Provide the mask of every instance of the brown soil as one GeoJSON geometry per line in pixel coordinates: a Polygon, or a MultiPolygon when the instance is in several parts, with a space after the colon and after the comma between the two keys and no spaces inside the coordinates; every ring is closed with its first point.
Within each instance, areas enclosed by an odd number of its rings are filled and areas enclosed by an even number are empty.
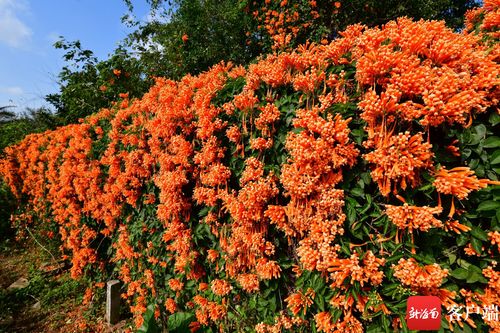
{"type": "MultiPolygon", "coordinates": [[[[23,248],[19,244],[6,248],[0,249],[0,333],[13,333],[17,332],[30,333],[41,332],[46,333],[101,332],[106,333],[123,332],[129,322],[123,321],[112,327],[105,324],[102,314],[92,320],[85,319],[84,314],[87,308],[75,299],[74,295],[55,304],[43,305],[38,309],[34,309],[33,305],[37,303],[37,299],[24,296],[25,303],[20,304],[13,291],[6,290],[10,285],[21,277],[30,279],[30,269],[42,267],[44,262],[41,253],[41,248],[35,244],[30,244],[23,248]]],[[[49,277],[50,281],[57,281],[68,276],[68,272],[64,271],[49,277]]]]}

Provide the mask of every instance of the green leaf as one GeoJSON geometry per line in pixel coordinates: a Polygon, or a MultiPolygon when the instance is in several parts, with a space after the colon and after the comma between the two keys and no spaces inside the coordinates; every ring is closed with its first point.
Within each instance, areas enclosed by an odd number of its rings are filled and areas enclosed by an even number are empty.
{"type": "Polygon", "coordinates": [[[495,126],[500,123],[500,115],[496,112],[492,112],[489,118],[489,121],[491,125],[495,126]]]}
{"type": "Polygon", "coordinates": [[[367,328],[366,333],[383,333],[388,332],[383,328],[381,327],[379,323],[374,323],[367,328]]]}
{"type": "Polygon", "coordinates": [[[355,209],[354,208],[351,204],[352,203],[347,202],[346,206],[347,210],[347,217],[349,222],[352,223],[356,220],[357,214],[355,209]]]}
{"type": "Polygon", "coordinates": [[[155,305],[151,304],[147,307],[147,309],[143,316],[144,320],[143,325],[139,328],[137,332],[142,333],[155,333],[160,332],[160,330],[158,326],[154,317],[154,306],[155,305]]]}
{"type": "Polygon", "coordinates": [[[474,130],[478,136],[482,138],[483,137],[485,136],[487,129],[485,125],[484,124],[480,124],[476,126],[475,125],[474,130]]]}
{"type": "Polygon", "coordinates": [[[488,236],[486,232],[480,228],[476,226],[474,226],[471,230],[470,232],[472,236],[480,240],[484,241],[488,241],[488,236]]]}
{"type": "Polygon", "coordinates": [[[491,155],[490,160],[490,164],[495,165],[500,164],[500,150],[497,150],[491,155]]]}
{"type": "Polygon", "coordinates": [[[365,172],[360,174],[360,177],[366,185],[370,184],[371,180],[371,177],[369,172],[365,172]]]}
{"type": "Polygon", "coordinates": [[[463,332],[464,333],[473,333],[473,330],[472,329],[468,324],[464,323],[463,326],[462,330],[463,332]]]}
{"type": "Polygon", "coordinates": [[[482,241],[476,238],[471,238],[471,244],[473,248],[477,253],[482,254],[482,241]]]}
{"type": "Polygon", "coordinates": [[[324,295],[318,295],[316,298],[316,304],[318,305],[318,309],[321,311],[325,311],[325,300],[323,296],[324,295]]]}
{"type": "Polygon", "coordinates": [[[448,262],[450,265],[454,263],[455,262],[457,258],[456,254],[451,253],[451,254],[448,255],[448,262]]]}
{"type": "Polygon", "coordinates": [[[469,158],[472,152],[472,150],[468,148],[466,148],[461,151],[462,155],[463,158],[465,159],[469,158]]]}
{"type": "Polygon", "coordinates": [[[484,148],[496,148],[500,147],[500,138],[496,136],[491,136],[484,140],[483,145],[484,148]]]}
{"type": "Polygon", "coordinates": [[[466,261],[463,259],[458,259],[457,262],[457,264],[463,268],[465,268],[467,271],[471,265],[471,264],[466,261]]]}
{"type": "Polygon", "coordinates": [[[475,169],[477,168],[479,164],[479,160],[477,159],[471,159],[468,165],[470,169],[475,169]]]}
{"type": "Polygon", "coordinates": [[[194,316],[192,313],[184,312],[176,312],[168,317],[168,321],[167,325],[168,329],[169,332],[176,333],[189,332],[189,325],[193,320],[194,322],[194,316]]]}
{"type": "Polygon", "coordinates": [[[487,280],[483,277],[482,272],[482,270],[478,267],[474,265],[470,265],[468,269],[468,273],[469,273],[466,280],[467,283],[477,283],[475,282],[487,283],[487,280]]]}
{"type": "Polygon", "coordinates": [[[358,187],[354,187],[351,191],[351,194],[358,197],[364,198],[364,195],[365,193],[362,188],[358,187]]]}
{"type": "Polygon", "coordinates": [[[469,274],[467,270],[463,268],[456,268],[458,269],[453,270],[451,274],[451,276],[457,279],[463,280],[467,278],[468,274],[469,274]]]}
{"type": "Polygon", "coordinates": [[[480,203],[477,209],[477,211],[492,211],[492,210],[496,211],[496,210],[500,209],[500,202],[496,201],[491,201],[491,200],[489,201],[485,201],[480,203]]]}

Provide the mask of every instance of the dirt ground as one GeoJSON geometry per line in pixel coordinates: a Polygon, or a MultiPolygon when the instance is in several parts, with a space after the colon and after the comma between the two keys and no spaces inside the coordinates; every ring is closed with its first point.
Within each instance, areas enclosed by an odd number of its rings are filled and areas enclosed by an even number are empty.
{"type": "Polygon", "coordinates": [[[112,327],[105,324],[104,319],[104,305],[96,307],[92,314],[88,312],[89,307],[82,305],[82,297],[86,288],[81,283],[70,278],[68,269],[59,270],[54,274],[44,274],[40,268],[50,260],[40,247],[35,244],[29,244],[0,246],[0,333],[13,333],[17,332],[30,333],[40,332],[49,333],[93,332],[116,333],[123,332],[130,322],[126,320],[120,322],[112,327]],[[9,286],[20,278],[29,279],[29,285],[23,289],[8,290],[9,286]]]}
{"type": "Polygon", "coordinates": [[[75,332],[79,330],[75,325],[77,320],[80,319],[82,311],[75,297],[78,290],[74,284],[69,284],[64,272],[57,275],[45,277],[36,270],[42,265],[42,259],[39,253],[40,249],[33,245],[23,248],[18,245],[11,245],[0,250],[0,332],[75,332]],[[20,278],[29,279],[28,287],[20,289],[8,290],[9,286],[20,278]],[[49,299],[55,301],[50,304],[41,302],[41,298],[48,295],[53,287],[61,288],[49,299]],[[70,292],[66,300],[63,295],[66,288],[70,292]]]}
{"type": "MultiPolygon", "coordinates": [[[[0,332],[4,331],[19,332],[38,332],[36,327],[43,319],[43,314],[39,311],[20,306],[14,297],[6,299],[11,293],[6,289],[15,281],[23,277],[28,278],[29,268],[35,258],[29,256],[30,252],[24,249],[14,248],[9,251],[4,249],[0,254],[0,290],[2,297],[5,301],[1,303],[0,314],[0,332]],[[11,300],[15,302],[8,302],[11,300]]],[[[33,305],[38,301],[33,298],[33,305]]]]}

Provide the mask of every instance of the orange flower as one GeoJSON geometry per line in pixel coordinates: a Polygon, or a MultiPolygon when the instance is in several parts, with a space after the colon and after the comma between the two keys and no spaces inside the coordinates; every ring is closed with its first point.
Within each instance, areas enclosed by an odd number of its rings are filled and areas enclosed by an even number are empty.
{"type": "Polygon", "coordinates": [[[226,281],[226,280],[216,279],[212,281],[211,285],[211,289],[214,294],[218,296],[224,296],[228,294],[232,289],[232,287],[229,282],[226,281]]]}
{"type": "Polygon", "coordinates": [[[401,258],[396,265],[392,265],[394,272],[394,276],[400,280],[406,286],[426,288],[436,288],[442,285],[443,279],[448,276],[448,269],[443,269],[437,264],[427,265],[422,267],[412,258],[409,259],[401,258]]]}
{"type": "Polygon", "coordinates": [[[443,223],[433,216],[442,212],[442,208],[438,207],[433,207],[423,206],[425,207],[410,206],[406,203],[402,206],[385,205],[385,212],[391,221],[400,229],[408,229],[409,232],[413,232],[414,229],[418,229],[422,231],[427,231],[433,227],[443,227],[443,223]]]}
{"type": "Polygon", "coordinates": [[[166,310],[172,314],[176,312],[177,310],[177,305],[174,299],[170,298],[167,298],[165,302],[165,306],[166,310]]]}
{"type": "MultiPolygon", "coordinates": [[[[471,243],[469,243],[464,249],[465,254],[469,256],[479,256],[479,253],[473,248],[471,243]]],[[[484,247],[482,247],[482,250],[484,250],[484,247]]]]}
{"type": "Polygon", "coordinates": [[[92,298],[93,294],[92,288],[87,288],[85,291],[85,292],[82,303],[84,305],[86,305],[90,303],[92,298]]]}
{"type": "Polygon", "coordinates": [[[174,291],[181,291],[183,288],[184,284],[177,279],[170,279],[168,282],[169,287],[174,291]]]}
{"type": "Polygon", "coordinates": [[[408,183],[415,187],[419,182],[418,171],[431,167],[433,154],[431,150],[431,144],[427,143],[423,141],[422,133],[411,136],[409,132],[405,132],[392,136],[380,137],[375,140],[375,151],[363,155],[366,160],[374,165],[371,174],[373,179],[378,183],[381,192],[385,197],[390,193],[393,182],[400,185],[402,189],[406,188],[408,183]]]}
{"type": "Polygon", "coordinates": [[[496,244],[498,248],[499,253],[500,251],[500,232],[496,231],[492,231],[488,233],[488,236],[490,240],[492,245],[494,245],[496,244]]]}
{"type": "Polygon", "coordinates": [[[459,223],[458,221],[454,220],[449,220],[445,222],[444,227],[445,230],[448,231],[450,230],[456,233],[461,234],[461,232],[467,232],[471,230],[471,228],[465,225],[459,223]]]}
{"type": "Polygon", "coordinates": [[[321,312],[317,314],[314,316],[317,330],[320,332],[324,332],[326,333],[331,332],[334,327],[335,327],[331,320],[331,315],[330,313],[325,311],[326,312],[321,312]]]}
{"type": "Polygon", "coordinates": [[[234,125],[227,129],[226,134],[226,135],[231,142],[237,143],[239,142],[241,137],[241,133],[238,127],[234,125]]]}
{"type": "Polygon", "coordinates": [[[253,274],[241,274],[237,277],[237,281],[246,292],[251,292],[258,291],[259,289],[259,281],[257,275],[253,274]]]}
{"type": "Polygon", "coordinates": [[[189,326],[190,332],[193,333],[197,332],[201,327],[200,322],[194,321],[189,324],[189,326]]]}
{"type": "Polygon", "coordinates": [[[182,37],[183,44],[184,43],[186,43],[187,42],[189,38],[187,34],[183,34],[182,37]]]}
{"type": "Polygon", "coordinates": [[[436,178],[433,184],[439,193],[455,195],[459,199],[465,199],[471,191],[483,188],[490,184],[500,185],[500,182],[487,179],[483,179],[479,180],[475,175],[474,171],[467,167],[456,167],[448,171],[445,167],[441,167],[436,173],[436,178]]]}
{"type": "Polygon", "coordinates": [[[309,288],[305,294],[300,291],[292,294],[285,299],[288,305],[288,308],[293,314],[295,316],[303,309],[305,315],[307,308],[313,304],[313,300],[315,296],[315,293],[313,289],[309,288]]]}
{"type": "Polygon", "coordinates": [[[281,269],[279,265],[274,261],[270,261],[264,258],[260,258],[257,262],[256,268],[257,274],[261,279],[269,279],[278,278],[280,275],[281,269]]]}

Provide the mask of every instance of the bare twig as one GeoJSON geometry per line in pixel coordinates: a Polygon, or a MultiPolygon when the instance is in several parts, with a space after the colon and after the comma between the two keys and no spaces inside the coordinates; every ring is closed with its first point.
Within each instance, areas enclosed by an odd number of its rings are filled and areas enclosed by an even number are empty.
{"type": "Polygon", "coordinates": [[[53,260],[56,265],[57,263],[57,261],[54,255],[45,247],[41,244],[31,232],[28,228],[29,227],[25,227],[25,228],[27,231],[39,246],[43,249],[48,253],[49,253],[53,260]]]}

